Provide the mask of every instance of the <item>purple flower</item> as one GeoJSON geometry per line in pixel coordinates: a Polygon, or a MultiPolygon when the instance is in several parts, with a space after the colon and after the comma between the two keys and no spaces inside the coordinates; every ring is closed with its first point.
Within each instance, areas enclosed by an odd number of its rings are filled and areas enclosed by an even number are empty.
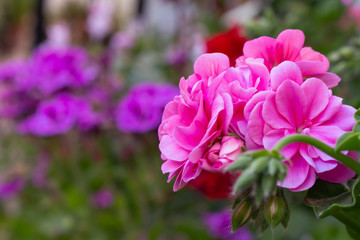
{"type": "Polygon", "coordinates": [[[18,80],[18,73],[24,70],[26,63],[24,60],[11,60],[6,62],[5,62],[0,65],[0,116],[5,117],[12,118],[21,115],[24,109],[29,108],[30,101],[20,101],[25,99],[26,95],[18,93],[16,84],[18,80]]]}
{"type": "Polygon", "coordinates": [[[97,112],[94,111],[90,103],[84,99],[78,99],[76,107],[77,111],[77,127],[82,131],[88,131],[93,129],[100,125],[100,124],[103,120],[101,113],[97,112]]]}
{"type": "Polygon", "coordinates": [[[25,179],[24,179],[20,177],[16,177],[11,180],[3,182],[0,183],[0,199],[4,200],[9,199],[15,196],[24,188],[25,184],[25,179]]]}
{"type": "Polygon", "coordinates": [[[112,206],[113,204],[113,195],[109,190],[105,189],[101,189],[95,193],[92,197],[92,203],[95,207],[100,208],[108,208],[112,206]]]}
{"type": "Polygon", "coordinates": [[[32,134],[39,136],[50,136],[58,134],[62,134],[68,132],[74,125],[76,121],[77,117],[77,103],[75,98],[71,96],[66,94],[62,94],[57,96],[53,99],[42,102],[38,107],[35,113],[29,117],[19,124],[18,129],[20,133],[27,134],[27,133],[32,134]]]}
{"type": "Polygon", "coordinates": [[[61,48],[48,45],[44,45],[33,52],[32,56],[27,63],[27,68],[19,78],[18,86],[21,90],[38,92],[43,95],[48,96],[56,92],[65,88],[76,89],[89,85],[98,75],[98,68],[90,62],[86,50],[76,47],[67,47],[61,48]]]}
{"type": "Polygon", "coordinates": [[[165,83],[145,82],[144,83],[140,83],[132,87],[128,93],[120,100],[115,114],[117,126],[121,131],[143,133],[157,128],[160,123],[163,110],[166,104],[179,94],[178,88],[170,84],[165,83]]]}
{"type": "Polygon", "coordinates": [[[226,240],[253,240],[254,238],[250,231],[247,228],[243,227],[240,228],[233,233],[231,233],[231,212],[227,210],[215,213],[209,213],[205,214],[204,218],[204,222],[207,228],[209,233],[212,237],[221,239],[226,240]]]}

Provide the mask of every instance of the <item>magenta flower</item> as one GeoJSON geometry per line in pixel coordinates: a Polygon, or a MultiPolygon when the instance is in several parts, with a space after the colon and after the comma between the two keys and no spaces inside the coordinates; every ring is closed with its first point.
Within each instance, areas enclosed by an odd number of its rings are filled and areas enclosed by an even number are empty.
{"type": "Polygon", "coordinates": [[[40,103],[35,113],[29,117],[19,124],[18,129],[20,133],[27,134],[33,134],[39,136],[49,136],[66,133],[75,125],[77,118],[77,114],[78,110],[76,106],[76,100],[72,97],[68,95],[63,94],[58,96],[53,99],[40,103]]]}
{"type": "Polygon", "coordinates": [[[243,49],[244,55],[237,60],[237,66],[242,64],[245,58],[260,58],[264,59],[264,63],[268,68],[270,72],[274,65],[278,65],[285,61],[293,61],[298,65],[304,77],[315,77],[324,81],[329,88],[335,87],[339,83],[340,79],[336,74],[326,72],[329,70],[329,61],[325,56],[315,51],[310,47],[303,47],[305,39],[304,33],[300,30],[295,30],[289,29],[280,33],[276,39],[264,36],[246,42],[243,49]]]}
{"type": "MultiPolygon", "coordinates": [[[[309,78],[300,86],[297,82],[290,80],[286,80],[278,87],[276,92],[272,92],[267,95],[265,101],[259,101],[253,109],[249,117],[248,130],[250,139],[256,143],[263,146],[269,150],[283,137],[292,134],[298,133],[311,136],[320,140],[334,147],[336,140],[346,131],[350,131],[355,123],[352,117],[355,112],[354,108],[342,104],[342,99],[332,95],[326,84],[319,79],[315,78],[309,78]]],[[[286,179],[279,185],[294,191],[301,191],[310,188],[315,183],[315,174],[320,178],[327,181],[338,183],[345,182],[354,176],[354,172],[341,164],[334,159],[315,148],[306,144],[294,143],[283,149],[282,154],[292,161],[286,163],[289,168],[286,179]]],[[[349,153],[352,157],[357,158],[349,153]]]]}
{"type": "Polygon", "coordinates": [[[26,71],[22,72],[20,76],[18,77],[19,81],[17,85],[20,90],[31,92],[29,91],[38,92],[43,95],[48,96],[58,91],[65,89],[78,89],[89,85],[98,75],[98,68],[90,62],[86,51],[81,48],[71,47],[59,48],[57,47],[44,45],[36,50],[28,62],[26,71]]]}
{"type": "Polygon", "coordinates": [[[194,65],[194,74],[190,76],[187,80],[181,78],[180,85],[180,89],[181,95],[175,97],[175,99],[166,105],[163,116],[162,122],[159,128],[159,133],[161,156],[164,161],[162,168],[163,173],[169,173],[168,182],[176,176],[176,180],[174,186],[174,191],[178,190],[191,180],[197,177],[201,173],[202,157],[209,145],[215,141],[219,137],[227,135],[229,126],[233,113],[233,106],[231,96],[227,93],[218,93],[207,87],[220,73],[229,68],[229,60],[224,54],[204,54],[198,58],[194,65]]]}
{"type": "Polygon", "coordinates": [[[178,94],[179,90],[170,84],[165,83],[145,82],[144,83],[140,83],[132,87],[129,91],[119,102],[115,115],[117,125],[120,130],[124,132],[132,132],[143,133],[157,128],[161,122],[161,118],[165,105],[174,98],[174,96],[178,94]]]}

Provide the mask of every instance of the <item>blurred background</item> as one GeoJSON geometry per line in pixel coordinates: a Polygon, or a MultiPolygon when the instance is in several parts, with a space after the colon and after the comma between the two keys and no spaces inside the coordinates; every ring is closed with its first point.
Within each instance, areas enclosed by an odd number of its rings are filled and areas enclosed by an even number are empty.
{"type": "Polygon", "coordinates": [[[301,29],[306,35],[306,45],[326,55],[331,63],[330,71],[339,75],[343,82],[333,91],[344,98],[345,103],[360,107],[359,89],[360,85],[360,1],[344,0],[272,0],[17,0],[0,0],[0,239],[29,240],[82,240],[123,239],[128,240],[244,239],[281,239],[292,240],[349,239],[343,226],[331,218],[318,221],[310,208],[304,205],[302,193],[287,193],[292,209],[289,226],[285,231],[282,227],[259,234],[252,226],[245,226],[231,235],[229,226],[231,201],[228,197],[233,179],[229,176],[205,172],[186,188],[174,193],[171,184],[161,172],[162,162],[158,148],[157,130],[164,107],[179,91],[177,86],[181,77],[191,75],[193,62],[201,54],[207,52],[222,52],[228,55],[233,65],[237,57],[241,55],[244,42],[263,35],[274,37],[283,30],[289,28],[301,29]]]}

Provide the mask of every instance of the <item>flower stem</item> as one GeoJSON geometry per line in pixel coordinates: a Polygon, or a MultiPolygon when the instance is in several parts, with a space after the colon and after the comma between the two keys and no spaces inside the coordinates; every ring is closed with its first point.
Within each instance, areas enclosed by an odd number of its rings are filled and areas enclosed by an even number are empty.
{"type": "Polygon", "coordinates": [[[335,149],[320,141],[312,137],[305,135],[295,134],[284,137],[279,141],[278,141],[272,149],[272,151],[276,151],[278,152],[285,147],[290,144],[297,142],[305,143],[313,146],[317,148],[332,157],[340,162],[344,165],[353,170],[356,174],[360,176],[360,164],[353,159],[348,156],[343,154],[340,152],[336,152],[335,149]]]}

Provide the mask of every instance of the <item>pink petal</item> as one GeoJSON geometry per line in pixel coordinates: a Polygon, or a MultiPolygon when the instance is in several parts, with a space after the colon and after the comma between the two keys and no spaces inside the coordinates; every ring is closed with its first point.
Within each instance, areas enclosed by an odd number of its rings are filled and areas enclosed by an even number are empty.
{"type": "Polygon", "coordinates": [[[321,112],[321,114],[311,121],[316,124],[321,124],[331,119],[334,115],[338,113],[342,107],[342,98],[340,98],[336,96],[332,96],[329,98],[329,102],[325,109],[321,112]]]}
{"type": "Polygon", "coordinates": [[[161,140],[159,146],[160,150],[164,156],[168,159],[170,159],[176,161],[182,161],[186,160],[189,156],[189,152],[186,150],[180,147],[170,136],[166,135],[161,140]]]}
{"type": "Polygon", "coordinates": [[[176,161],[168,160],[166,161],[162,164],[161,169],[164,174],[166,173],[173,172],[177,170],[183,166],[184,164],[184,162],[182,162],[176,161]]]}
{"type": "Polygon", "coordinates": [[[259,61],[249,59],[246,62],[251,71],[252,76],[254,79],[258,79],[257,83],[252,87],[254,87],[259,90],[263,91],[268,90],[270,78],[269,72],[265,65],[264,64],[259,62],[259,61]]]}
{"type": "Polygon", "coordinates": [[[275,97],[276,105],[279,113],[290,123],[297,129],[303,125],[308,104],[306,96],[304,92],[298,84],[290,80],[286,80],[286,81],[282,83],[279,87],[275,97]]]}
{"type": "MultiPolygon", "coordinates": [[[[313,157],[315,150],[311,148],[314,148],[310,145],[304,144],[300,144],[299,152],[300,154],[306,161],[310,166],[314,168],[315,166],[314,157],[313,157]],[[310,150],[314,150],[314,151],[310,152],[310,150]]],[[[316,154],[316,158],[318,157],[316,154]]]]}
{"type": "Polygon", "coordinates": [[[337,161],[334,160],[330,161],[325,161],[320,158],[316,159],[315,160],[315,166],[314,168],[317,174],[320,173],[324,172],[329,171],[337,167],[338,165],[337,161]]]}
{"type": "Polygon", "coordinates": [[[262,145],[262,143],[264,135],[264,125],[265,123],[262,117],[262,115],[263,103],[261,102],[257,104],[251,113],[249,119],[248,126],[248,130],[249,136],[256,144],[261,145],[262,145]]]}
{"type": "Polygon", "coordinates": [[[253,58],[263,58],[264,60],[264,64],[268,67],[266,68],[270,69],[273,67],[274,61],[274,56],[273,51],[275,44],[275,39],[268,37],[264,36],[253,40],[247,41],[244,45],[243,51],[246,58],[252,57],[253,58]]]}
{"type": "Polygon", "coordinates": [[[313,76],[313,77],[321,79],[327,86],[329,88],[331,88],[336,87],[341,80],[341,78],[337,75],[333,73],[323,72],[325,73],[319,73],[311,75],[313,76]]]}
{"type": "MultiPolygon", "coordinates": [[[[265,134],[265,136],[263,138],[263,144],[265,149],[269,150],[273,149],[272,148],[279,140],[288,135],[290,135],[287,130],[272,130],[265,134]]],[[[281,152],[286,158],[292,158],[299,150],[300,144],[298,143],[294,143],[292,144],[291,144],[282,149],[281,152]]],[[[293,134],[294,132],[290,133],[293,134]]]]}
{"type": "Polygon", "coordinates": [[[182,179],[182,171],[178,174],[173,187],[173,191],[175,192],[179,190],[185,186],[186,184],[182,179]]]}
{"type": "Polygon", "coordinates": [[[244,118],[247,120],[249,120],[250,114],[254,107],[260,102],[264,101],[268,95],[273,94],[275,94],[271,91],[261,91],[254,95],[245,106],[244,111],[244,118]]]}
{"type": "Polygon", "coordinates": [[[173,130],[173,137],[176,143],[185,149],[190,151],[191,150],[199,144],[202,139],[204,134],[206,130],[206,126],[202,125],[204,124],[198,121],[196,119],[189,127],[175,126],[173,130]]]}
{"type": "Polygon", "coordinates": [[[274,49],[276,63],[279,64],[284,61],[288,60],[292,61],[296,59],[304,45],[305,37],[302,31],[298,30],[288,29],[289,30],[285,30],[278,35],[274,49]]]}
{"type": "Polygon", "coordinates": [[[317,74],[326,72],[327,71],[322,69],[326,69],[326,68],[323,62],[315,61],[297,61],[296,63],[299,68],[301,71],[303,76],[313,76],[313,74],[317,74]]]}
{"type": "Polygon", "coordinates": [[[300,85],[303,83],[303,77],[301,72],[299,68],[294,62],[286,61],[275,67],[271,70],[270,76],[271,78],[271,86],[272,90],[276,91],[279,86],[285,81],[287,80],[291,80],[295,82],[300,85]]]}
{"type": "Polygon", "coordinates": [[[314,78],[310,78],[303,83],[301,87],[303,90],[307,98],[308,106],[308,110],[307,117],[312,120],[313,119],[317,116],[327,107],[329,100],[329,91],[326,85],[320,79],[314,78]]]}
{"type": "Polygon", "coordinates": [[[198,58],[195,62],[194,65],[194,73],[199,74],[202,78],[207,79],[212,76],[215,76],[219,74],[230,67],[229,58],[225,55],[221,53],[210,53],[208,54],[204,54],[199,57],[198,58]]]}
{"type": "MultiPolygon", "coordinates": [[[[320,173],[317,174],[319,178],[324,180],[327,181],[337,183],[342,183],[346,182],[355,176],[355,172],[352,171],[352,170],[345,166],[339,163],[338,163],[337,167],[329,171],[320,173]]],[[[354,159],[358,160],[357,159],[357,155],[356,152],[350,152],[348,155],[354,159]]]]}
{"type": "Polygon", "coordinates": [[[341,129],[345,131],[351,131],[355,123],[353,116],[356,111],[356,109],[352,107],[347,105],[343,105],[342,107],[334,117],[329,120],[323,123],[324,124],[329,125],[333,125],[337,126],[341,129]]]}
{"type": "Polygon", "coordinates": [[[346,132],[338,127],[339,126],[333,125],[321,125],[319,126],[312,126],[309,130],[308,135],[309,135],[320,140],[333,147],[335,144],[338,138],[346,132]]]}
{"type": "Polygon", "coordinates": [[[305,184],[305,186],[309,185],[307,180],[310,180],[310,185],[312,180],[312,174],[308,171],[313,171],[310,167],[308,163],[298,154],[297,154],[291,158],[291,162],[285,162],[285,163],[288,167],[287,175],[282,183],[278,184],[279,186],[287,188],[293,191],[298,191],[298,187],[302,190],[301,185],[305,184]]]}
{"type": "Polygon", "coordinates": [[[323,65],[319,68],[317,72],[326,72],[329,68],[330,65],[328,59],[323,55],[316,51],[315,51],[310,47],[303,47],[300,52],[299,59],[297,59],[297,63],[299,61],[304,61],[321,62],[323,65]]]}
{"type": "Polygon", "coordinates": [[[246,149],[249,150],[256,150],[263,149],[263,146],[261,145],[256,144],[248,135],[245,135],[245,139],[246,149]]]}
{"type": "Polygon", "coordinates": [[[294,192],[303,191],[308,189],[312,187],[314,184],[316,180],[316,177],[315,172],[310,166],[308,173],[308,174],[304,182],[299,186],[295,188],[289,189],[290,190],[294,192]]]}
{"type": "Polygon", "coordinates": [[[287,129],[291,129],[293,128],[289,122],[280,115],[276,108],[275,95],[274,93],[273,95],[269,95],[264,102],[264,106],[262,112],[262,116],[265,122],[273,128],[276,129],[282,129],[286,128],[287,129]]]}
{"type": "Polygon", "coordinates": [[[196,178],[200,173],[202,169],[201,168],[199,163],[200,162],[196,163],[187,162],[183,169],[182,181],[183,180],[185,182],[189,182],[191,180],[196,178]]]}

